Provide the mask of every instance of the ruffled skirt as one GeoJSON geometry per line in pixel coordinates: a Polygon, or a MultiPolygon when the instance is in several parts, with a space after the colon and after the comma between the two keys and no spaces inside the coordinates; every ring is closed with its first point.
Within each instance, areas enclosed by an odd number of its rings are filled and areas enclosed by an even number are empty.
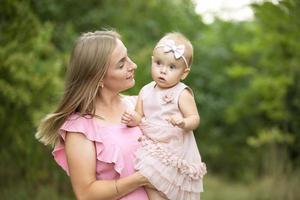
{"type": "Polygon", "coordinates": [[[203,183],[202,181],[203,177],[206,173],[206,166],[202,161],[196,143],[193,132],[185,132],[180,128],[169,125],[158,125],[145,122],[140,125],[144,135],[140,140],[143,146],[136,151],[136,161],[135,168],[141,172],[146,177],[147,177],[152,184],[159,191],[165,194],[169,200],[200,200],[200,194],[203,190],[203,183]]]}

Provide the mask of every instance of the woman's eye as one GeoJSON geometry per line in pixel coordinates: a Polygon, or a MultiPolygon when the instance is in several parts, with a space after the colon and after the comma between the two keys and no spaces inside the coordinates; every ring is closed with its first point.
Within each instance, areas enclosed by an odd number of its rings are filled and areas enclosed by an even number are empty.
{"type": "Polygon", "coordinates": [[[120,65],[118,66],[120,69],[124,67],[125,63],[123,62],[118,64],[120,65]]]}

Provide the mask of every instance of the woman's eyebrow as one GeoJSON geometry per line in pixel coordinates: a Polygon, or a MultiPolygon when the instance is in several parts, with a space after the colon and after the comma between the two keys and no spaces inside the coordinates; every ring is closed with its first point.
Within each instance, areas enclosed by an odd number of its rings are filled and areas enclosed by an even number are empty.
{"type": "Polygon", "coordinates": [[[120,59],[117,63],[120,63],[126,61],[126,57],[124,57],[120,59]]]}

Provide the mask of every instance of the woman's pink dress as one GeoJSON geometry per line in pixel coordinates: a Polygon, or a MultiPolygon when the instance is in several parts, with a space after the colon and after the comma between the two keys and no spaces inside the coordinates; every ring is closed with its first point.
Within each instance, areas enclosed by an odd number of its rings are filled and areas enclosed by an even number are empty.
{"type": "Polygon", "coordinates": [[[178,102],[180,94],[184,89],[188,89],[192,93],[189,87],[182,83],[179,83],[172,88],[164,89],[157,88],[155,82],[151,82],[142,88],[140,94],[143,104],[143,109],[145,117],[140,126],[144,135],[142,138],[142,147],[136,153],[137,158],[135,167],[160,191],[166,195],[170,200],[200,200],[200,194],[203,190],[202,178],[206,172],[206,165],[201,161],[201,157],[192,131],[186,131],[169,123],[166,119],[171,115],[182,115],[179,109],[178,102]]]}
{"type": "MultiPolygon", "coordinates": [[[[90,116],[81,116],[75,113],[69,117],[67,121],[62,126],[59,133],[61,137],[59,141],[56,145],[52,153],[56,161],[66,172],[69,176],[69,171],[65,151],[65,144],[64,144],[66,132],[78,132],[84,134],[85,137],[95,143],[96,153],[96,176],[97,180],[112,180],[122,178],[131,175],[135,172],[134,167],[134,159],[135,161],[134,152],[141,146],[137,139],[142,135],[141,130],[137,127],[130,128],[123,124],[109,125],[103,126],[90,116]]],[[[119,200],[149,200],[145,191],[142,187],[124,196],[119,200]]],[[[124,96],[123,100],[127,107],[127,109],[134,109],[136,97],[124,96]]]]}

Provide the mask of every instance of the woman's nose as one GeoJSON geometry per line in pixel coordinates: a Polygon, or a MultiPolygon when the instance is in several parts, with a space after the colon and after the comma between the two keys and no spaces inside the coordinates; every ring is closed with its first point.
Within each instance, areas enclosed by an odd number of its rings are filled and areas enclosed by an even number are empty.
{"type": "Polygon", "coordinates": [[[135,70],[137,67],[136,63],[134,63],[128,56],[129,66],[129,70],[135,70]]]}

